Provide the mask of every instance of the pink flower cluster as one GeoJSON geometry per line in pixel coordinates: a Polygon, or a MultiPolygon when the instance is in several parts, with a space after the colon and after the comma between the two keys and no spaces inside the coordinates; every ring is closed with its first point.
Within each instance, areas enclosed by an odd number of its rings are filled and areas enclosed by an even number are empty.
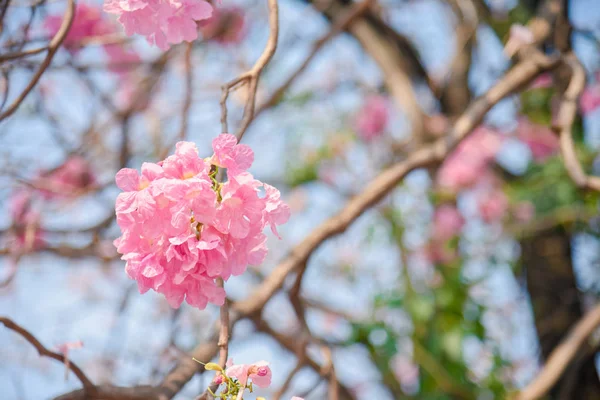
{"type": "Polygon", "coordinates": [[[388,123],[389,115],[389,105],[387,100],[382,96],[378,95],[374,95],[368,97],[362,107],[357,114],[355,122],[356,129],[359,135],[363,140],[368,141],[372,140],[382,135],[388,123]]]}
{"type": "Polygon", "coordinates": [[[169,44],[175,44],[185,41],[191,42],[198,38],[198,31],[196,21],[207,19],[211,16],[213,8],[207,1],[200,0],[105,0],[104,11],[108,13],[118,15],[118,20],[124,27],[127,35],[140,34],[144,36],[150,44],[155,45],[163,50],[169,49],[169,44]]]}
{"type": "Polygon", "coordinates": [[[249,146],[237,144],[235,135],[222,134],[213,140],[214,155],[207,159],[199,158],[195,144],[188,142],[178,142],[175,154],[158,163],[143,163],[140,174],[134,169],[123,169],[116,174],[116,183],[124,192],[119,195],[116,202],[117,222],[122,230],[122,236],[114,242],[126,263],[126,273],[136,280],[141,294],[151,289],[164,294],[171,307],[179,307],[184,298],[192,306],[202,309],[209,303],[224,304],[225,292],[215,284],[216,278],[228,279],[232,275],[241,275],[249,265],[259,265],[267,254],[266,238],[262,231],[268,224],[278,237],[276,226],[285,223],[290,215],[289,207],[283,203],[278,190],[253,178],[246,170],[251,166],[254,156],[249,146]],[[223,183],[216,181],[217,168],[226,168],[228,180],[223,183]],[[259,196],[261,186],[265,192],[264,196],[259,196]]]}

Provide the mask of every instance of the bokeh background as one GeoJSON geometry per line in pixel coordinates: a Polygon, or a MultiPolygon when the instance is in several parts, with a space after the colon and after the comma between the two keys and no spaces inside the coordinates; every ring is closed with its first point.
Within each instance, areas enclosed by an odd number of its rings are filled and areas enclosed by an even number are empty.
{"type": "MultiPolygon", "coordinates": [[[[547,357],[588,309],[595,305],[600,287],[598,192],[578,188],[567,173],[553,126],[563,85],[559,73],[546,72],[494,106],[474,131],[443,161],[415,170],[341,234],[325,242],[310,256],[300,291],[306,326],[289,301],[293,275],[257,317],[235,323],[229,351],[235,362],[270,361],[274,385],[246,397],[325,399],[328,395],[324,347],[329,348],[344,399],[502,399],[524,387],[536,376],[547,357]],[[315,364],[307,363],[295,345],[304,348],[315,364]],[[290,349],[277,339],[278,333],[292,340],[290,349]]],[[[172,152],[177,140],[195,141],[203,158],[211,155],[210,141],[220,133],[220,86],[250,68],[261,53],[269,35],[267,2],[224,0],[215,4],[218,15],[199,27],[200,38],[191,45],[179,44],[164,53],[137,36],[128,37],[98,1],[79,1],[73,29],[36,86],[13,115],[0,121],[0,313],[23,325],[51,350],[82,342],[68,353],[95,383],[131,386],[157,383],[183,356],[211,336],[219,307],[171,309],[162,296],[152,292],[140,295],[111,242],[120,234],[114,219],[115,173],[122,167],[139,168],[144,161],[159,161],[172,152]]],[[[534,1],[484,0],[378,0],[339,34],[329,33],[355,4],[347,0],[279,0],[280,30],[278,50],[262,75],[257,95],[258,113],[242,140],[256,152],[251,172],[259,179],[280,189],[293,214],[280,231],[282,241],[269,233],[267,261],[224,285],[231,300],[245,300],[286,254],[385,170],[445,134],[474,98],[487,92],[524,55],[510,50],[528,41],[527,24],[541,5],[534,1]],[[279,96],[272,96],[308,58],[308,64],[279,96]],[[401,76],[389,78],[389,59],[401,76]],[[390,87],[403,85],[399,96],[390,87]]],[[[573,133],[578,159],[589,174],[598,173],[600,137],[600,3],[596,0],[572,0],[560,2],[572,29],[567,40],[586,71],[586,86],[579,99],[573,133]]],[[[43,54],[3,61],[2,54],[39,47],[51,38],[66,6],[65,1],[6,0],[0,20],[0,89],[4,108],[18,96],[44,58],[43,54]]],[[[80,387],[79,381],[59,363],[42,357],[16,333],[0,328],[0,399],[50,399],[80,387]]],[[[598,336],[587,342],[547,398],[559,399],[600,399],[596,357],[598,336]]],[[[228,105],[231,130],[239,124],[248,91],[244,87],[232,92],[228,105]]],[[[197,374],[175,398],[191,399],[203,392],[215,374],[197,374]]],[[[558,51],[550,39],[538,47],[549,56],[558,51]]]]}

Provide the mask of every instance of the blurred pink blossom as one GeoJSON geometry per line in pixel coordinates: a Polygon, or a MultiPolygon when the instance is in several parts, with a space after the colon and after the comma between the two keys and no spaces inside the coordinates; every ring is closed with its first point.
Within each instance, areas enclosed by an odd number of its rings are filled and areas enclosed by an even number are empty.
{"type": "Polygon", "coordinates": [[[557,153],[559,149],[560,144],[557,136],[549,127],[533,123],[526,118],[524,117],[519,119],[517,129],[517,137],[529,147],[533,157],[536,162],[540,162],[557,153]]]}
{"type": "Polygon", "coordinates": [[[459,234],[465,222],[463,217],[455,206],[448,204],[443,204],[435,210],[433,221],[433,235],[436,240],[445,241],[450,239],[459,234]]]}
{"type": "Polygon", "coordinates": [[[34,199],[31,190],[21,189],[13,192],[9,200],[9,211],[12,218],[14,231],[14,241],[11,250],[16,254],[43,247],[44,243],[44,234],[40,227],[40,215],[38,211],[34,209],[33,205],[34,199]]]}
{"type": "Polygon", "coordinates": [[[492,189],[494,190],[483,192],[478,199],[478,210],[482,219],[487,222],[494,222],[503,218],[508,208],[508,199],[502,190],[498,189],[492,189]]]}
{"type": "Polygon", "coordinates": [[[532,203],[528,201],[524,201],[519,203],[514,206],[513,210],[513,214],[516,219],[521,222],[529,222],[534,218],[535,214],[535,207],[532,203]]]}
{"type": "Polygon", "coordinates": [[[580,98],[580,107],[583,114],[587,114],[597,109],[600,105],[600,83],[596,83],[586,87],[583,92],[580,98]]]}
{"type": "Polygon", "coordinates": [[[553,83],[553,78],[551,74],[549,73],[544,73],[540,75],[532,82],[532,83],[530,87],[531,89],[544,88],[548,88],[552,87],[553,83]]]}
{"type": "MultiPolygon", "coordinates": [[[[67,34],[63,43],[64,47],[68,49],[70,52],[75,53],[79,50],[78,45],[83,39],[115,33],[116,29],[114,25],[104,18],[100,9],[83,3],[78,3],[76,7],[75,14],[72,25],[67,34]]],[[[56,34],[62,24],[63,17],[58,15],[50,15],[44,21],[44,26],[47,32],[52,35],[56,34]]]]}
{"type": "Polygon", "coordinates": [[[47,199],[59,197],[71,197],[89,189],[96,184],[96,177],[89,163],[82,156],[70,156],[64,163],[54,170],[41,174],[35,185],[39,187],[44,197],[47,199]]]}
{"type": "Polygon", "coordinates": [[[419,370],[418,366],[407,357],[401,355],[397,355],[392,361],[392,368],[397,378],[402,385],[410,388],[414,388],[418,385],[419,375],[419,370]]]}
{"type": "Polygon", "coordinates": [[[245,16],[244,12],[241,8],[234,6],[228,6],[230,7],[215,8],[211,17],[207,19],[198,22],[198,26],[202,35],[205,40],[210,40],[224,45],[240,43],[246,36],[245,16]]]}
{"type": "Polygon", "coordinates": [[[442,165],[438,172],[437,181],[443,187],[455,191],[471,186],[483,176],[487,172],[489,164],[494,158],[501,146],[504,139],[498,132],[484,126],[480,126],[468,137],[462,141],[442,165]]]}
{"type": "Polygon", "coordinates": [[[361,138],[366,141],[370,141],[382,135],[387,125],[389,117],[389,105],[387,100],[385,97],[378,95],[373,95],[368,97],[367,97],[362,107],[357,113],[355,121],[355,126],[358,133],[361,138]]]}

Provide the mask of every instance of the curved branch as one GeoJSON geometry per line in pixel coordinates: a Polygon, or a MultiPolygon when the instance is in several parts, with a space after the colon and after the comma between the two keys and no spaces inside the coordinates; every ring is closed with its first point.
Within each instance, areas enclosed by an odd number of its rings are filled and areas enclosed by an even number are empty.
{"type": "Polygon", "coordinates": [[[54,56],[66,37],[72,24],[75,13],[75,0],[68,0],[68,5],[64,15],[62,23],[59,29],[50,42],[47,49],[48,51],[46,56],[31,80],[24,90],[22,92],[8,108],[7,110],[0,114],[0,121],[12,115],[18,108],[37,83],[52,61],[54,56]]]}
{"type": "Polygon", "coordinates": [[[0,317],[0,322],[9,329],[15,332],[21,336],[36,348],[40,356],[49,357],[62,363],[74,373],[83,385],[84,391],[89,390],[93,390],[94,386],[93,384],[80,368],[73,362],[69,360],[68,364],[65,356],[59,353],[55,352],[49,350],[27,330],[6,317],[0,317]]]}

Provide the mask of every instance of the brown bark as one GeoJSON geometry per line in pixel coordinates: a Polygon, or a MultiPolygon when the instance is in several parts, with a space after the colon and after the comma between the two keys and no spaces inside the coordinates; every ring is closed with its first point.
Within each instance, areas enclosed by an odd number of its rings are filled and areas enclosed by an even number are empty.
{"type": "MultiPolygon", "coordinates": [[[[583,311],[573,271],[571,239],[571,234],[561,227],[553,227],[521,241],[523,265],[526,269],[527,287],[531,300],[540,345],[541,357],[545,360],[582,316],[583,311]]],[[[551,398],[559,400],[591,400],[600,399],[600,383],[594,361],[595,350],[586,344],[580,350],[575,358],[567,368],[564,374],[551,391],[551,398]]]]}

